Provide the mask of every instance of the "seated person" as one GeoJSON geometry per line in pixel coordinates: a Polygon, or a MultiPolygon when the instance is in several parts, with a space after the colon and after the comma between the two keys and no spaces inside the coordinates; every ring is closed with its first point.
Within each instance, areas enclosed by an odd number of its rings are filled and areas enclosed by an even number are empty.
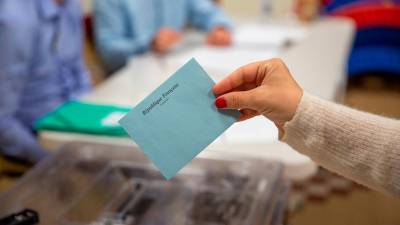
{"type": "Polygon", "coordinates": [[[90,88],[90,81],[82,59],[82,40],[80,6],[78,0],[1,0],[0,5],[0,132],[0,153],[8,157],[35,163],[47,155],[39,145],[33,131],[34,122],[53,110],[65,101],[78,96],[90,88]]]}
{"type": "Polygon", "coordinates": [[[207,43],[215,45],[224,46],[230,44],[230,31],[229,33],[230,22],[219,7],[211,0],[95,0],[94,10],[95,18],[95,28],[97,43],[97,47],[107,68],[108,72],[113,72],[125,64],[128,58],[136,54],[142,53],[151,49],[157,52],[164,53],[168,51],[171,47],[179,41],[182,31],[188,23],[203,30],[208,32],[207,43]]]}

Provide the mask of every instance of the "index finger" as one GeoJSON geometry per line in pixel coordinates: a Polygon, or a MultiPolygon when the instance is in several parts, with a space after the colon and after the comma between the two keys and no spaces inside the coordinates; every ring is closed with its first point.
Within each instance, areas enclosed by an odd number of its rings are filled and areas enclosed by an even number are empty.
{"type": "Polygon", "coordinates": [[[213,92],[217,95],[225,94],[246,83],[250,83],[256,81],[258,69],[262,62],[256,62],[241,67],[216,84],[213,88],[213,92]]]}

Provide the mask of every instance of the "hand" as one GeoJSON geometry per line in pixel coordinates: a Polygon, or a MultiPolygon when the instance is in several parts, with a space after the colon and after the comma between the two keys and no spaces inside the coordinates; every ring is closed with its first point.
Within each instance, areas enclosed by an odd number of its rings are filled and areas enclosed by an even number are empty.
{"type": "Polygon", "coordinates": [[[278,59],[272,59],[253,63],[240,68],[218,83],[213,88],[213,92],[217,95],[221,95],[215,100],[216,107],[221,108],[238,109],[242,113],[238,121],[243,121],[259,115],[263,115],[274,122],[280,131],[280,137],[284,132],[283,128],[284,124],[292,119],[303,94],[303,90],[296,82],[291,75],[288,69],[282,60],[278,59]]]}
{"type": "Polygon", "coordinates": [[[158,33],[155,38],[153,42],[153,49],[157,52],[161,53],[165,53],[169,50],[180,40],[182,35],[178,32],[170,28],[162,28],[158,33]]]}
{"type": "Polygon", "coordinates": [[[217,5],[221,5],[223,2],[223,0],[213,0],[215,4],[216,3],[217,5]]]}
{"type": "Polygon", "coordinates": [[[319,0],[297,0],[295,3],[295,10],[299,19],[299,20],[307,22],[314,20],[318,15],[320,13],[321,3],[323,1],[319,0]]]}
{"type": "Polygon", "coordinates": [[[207,43],[211,45],[220,46],[229,46],[231,43],[232,42],[231,37],[230,30],[229,32],[226,28],[220,27],[216,27],[218,28],[215,28],[208,34],[207,39],[207,43]]]}

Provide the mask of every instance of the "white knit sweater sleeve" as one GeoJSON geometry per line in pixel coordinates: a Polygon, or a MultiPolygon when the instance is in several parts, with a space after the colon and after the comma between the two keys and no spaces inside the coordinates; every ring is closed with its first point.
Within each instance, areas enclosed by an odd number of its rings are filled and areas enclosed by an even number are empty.
{"type": "Polygon", "coordinates": [[[293,119],[285,125],[285,134],[282,140],[287,143],[299,152],[309,156],[312,160],[324,167],[364,185],[376,190],[400,196],[400,121],[379,116],[359,111],[340,105],[323,100],[306,93],[304,93],[295,115],[293,119]]]}

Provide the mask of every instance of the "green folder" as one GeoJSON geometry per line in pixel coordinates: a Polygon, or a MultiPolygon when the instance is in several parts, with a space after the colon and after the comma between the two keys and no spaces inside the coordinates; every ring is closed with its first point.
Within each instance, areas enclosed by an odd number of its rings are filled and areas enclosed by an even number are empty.
{"type": "Polygon", "coordinates": [[[92,104],[75,101],[69,101],[64,104],[43,118],[38,120],[35,125],[35,130],[40,131],[48,130],[55,131],[78,133],[112,136],[127,136],[126,132],[123,129],[118,123],[119,119],[125,115],[130,110],[127,108],[119,107],[108,105],[104,105],[92,104]]]}

